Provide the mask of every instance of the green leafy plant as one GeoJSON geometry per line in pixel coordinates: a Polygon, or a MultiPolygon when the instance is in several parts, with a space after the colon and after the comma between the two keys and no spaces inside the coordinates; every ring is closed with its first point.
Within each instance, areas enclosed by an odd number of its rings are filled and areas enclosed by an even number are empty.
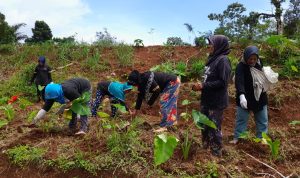
{"type": "Polygon", "coordinates": [[[192,104],[191,103],[189,100],[185,99],[186,100],[183,100],[181,104],[184,106],[185,106],[185,112],[184,112],[179,115],[187,121],[190,120],[188,119],[192,117],[191,116],[188,112],[188,105],[192,104]]]}
{"type": "Polygon", "coordinates": [[[27,108],[27,107],[32,105],[33,104],[29,101],[23,98],[19,98],[18,100],[19,104],[19,107],[23,110],[27,108]]]}
{"type": "Polygon", "coordinates": [[[90,92],[86,92],[82,94],[82,96],[73,101],[70,110],[76,113],[76,114],[83,115],[90,115],[91,113],[90,109],[87,103],[90,101],[91,94],[90,92]]]}
{"type": "Polygon", "coordinates": [[[205,172],[207,172],[205,177],[210,178],[215,178],[219,177],[218,168],[217,164],[214,162],[209,162],[207,163],[206,163],[205,167],[207,171],[205,172]]]}
{"type": "Polygon", "coordinates": [[[116,56],[118,61],[119,61],[120,66],[132,66],[134,62],[134,52],[133,47],[130,46],[125,44],[120,44],[116,46],[114,51],[115,51],[116,56]]]}
{"type": "Polygon", "coordinates": [[[143,40],[139,39],[135,39],[134,42],[134,46],[137,47],[144,47],[143,40]]]}
{"type": "Polygon", "coordinates": [[[276,139],[277,140],[273,141],[272,140],[267,134],[263,132],[262,135],[263,139],[265,139],[267,143],[268,144],[271,151],[271,158],[275,160],[279,159],[278,158],[280,145],[280,140],[276,139]]]}
{"type": "Polygon", "coordinates": [[[7,104],[7,103],[9,99],[8,97],[3,97],[1,98],[0,99],[0,105],[7,104]]]}
{"type": "Polygon", "coordinates": [[[296,126],[296,125],[300,125],[300,121],[298,120],[293,120],[293,121],[289,123],[289,125],[296,126]]]}
{"type": "Polygon", "coordinates": [[[259,138],[254,137],[249,131],[247,131],[240,133],[239,138],[240,139],[242,139],[250,141],[254,141],[256,143],[261,142],[261,139],[259,138]]]}
{"type": "Polygon", "coordinates": [[[0,128],[4,127],[5,126],[9,123],[6,119],[0,119],[0,128]]]}
{"type": "Polygon", "coordinates": [[[28,116],[27,117],[26,121],[29,123],[31,123],[34,118],[38,112],[38,111],[35,110],[35,111],[30,112],[28,116]]]}
{"type": "Polygon", "coordinates": [[[0,106],[0,110],[4,110],[4,111],[6,118],[8,121],[9,122],[13,120],[15,115],[15,112],[12,105],[9,104],[5,106],[0,106]]]}
{"type": "Polygon", "coordinates": [[[124,114],[125,113],[127,113],[126,107],[124,105],[118,104],[113,104],[113,106],[115,106],[118,110],[119,111],[124,114]]]}
{"type": "Polygon", "coordinates": [[[214,129],[218,129],[217,128],[214,122],[212,121],[207,117],[203,114],[198,111],[194,110],[192,110],[192,116],[194,120],[194,122],[197,126],[198,127],[201,129],[202,129],[201,124],[205,125],[214,129]]]}
{"type": "Polygon", "coordinates": [[[164,133],[156,136],[155,135],[154,142],[154,162],[155,166],[157,166],[167,161],[172,156],[175,149],[179,141],[175,136],[171,135],[168,135],[164,133]]]}
{"type": "Polygon", "coordinates": [[[166,62],[159,65],[157,65],[151,68],[150,71],[153,71],[162,72],[174,74],[180,76],[187,76],[187,68],[185,63],[183,62],[173,63],[169,61],[166,62]]]}
{"type": "Polygon", "coordinates": [[[15,164],[22,167],[32,162],[37,163],[42,160],[43,157],[46,152],[46,150],[41,148],[31,147],[27,145],[20,145],[22,146],[17,146],[7,150],[7,153],[9,157],[12,161],[15,164]]]}
{"type": "Polygon", "coordinates": [[[204,61],[206,60],[202,59],[196,59],[192,61],[190,69],[190,73],[191,77],[200,78],[204,73],[205,63],[204,61]]]}
{"type": "Polygon", "coordinates": [[[190,132],[189,134],[189,130],[186,130],[185,137],[184,136],[184,141],[185,142],[181,143],[181,147],[184,159],[185,160],[187,160],[190,152],[190,150],[193,140],[194,135],[192,133],[191,139],[189,136],[190,132]]]}

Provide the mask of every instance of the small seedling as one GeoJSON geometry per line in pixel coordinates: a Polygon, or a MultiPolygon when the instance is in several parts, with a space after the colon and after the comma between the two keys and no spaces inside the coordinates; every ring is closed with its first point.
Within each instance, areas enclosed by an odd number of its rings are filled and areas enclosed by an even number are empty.
{"type": "Polygon", "coordinates": [[[188,112],[188,105],[192,103],[188,100],[186,99],[184,100],[183,100],[181,104],[186,107],[185,110],[185,112],[181,113],[180,116],[181,117],[185,119],[186,121],[190,120],[188,119],[192,117],[191,116],[188,112]]]}
{"type": "Polygon", "coordinates": [[[187,160],[189,155],[190,149],[191,146],[193,141],[193,135],[194,137],[193,133],[190,140],[189,135],[189,130],[186,130],[185,137],[184,136],[184,141],[181,145],[183,156],[185,161],[186,160],[187,160]]]}
{"type": "Polygon", "coordinates": [[[272,140],[267,134],[263,132],[262,135],[262,136],[266,141],[270,148],[271,152],[271,158],[275,160],[279,159],[278,158],[280,145],[280,140],[276,139],[277,140],[273,141],[272,140]]]}
{"type": "Polygon", "coordinates": [[[298,120],[293,120],[293,121],[288,124],[292,126],[300,125],[300,121],[298,120]]]}

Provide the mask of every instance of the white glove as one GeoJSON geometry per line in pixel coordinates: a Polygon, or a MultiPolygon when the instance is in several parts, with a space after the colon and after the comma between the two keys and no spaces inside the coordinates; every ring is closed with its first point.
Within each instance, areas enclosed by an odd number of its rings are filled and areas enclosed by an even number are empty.
{"type": "Polygon", "coordinates": [[[43,119],[43,118],[46,114],[47,112],[43,109],[41,109],[37,114],[34,119],[33,118],[32,124],[36,124],[39,120],[43,119]]]}
{"type": "Polygon", "coordinates": [[[242,94],[239,96],[240,102],[240,104],[243,109],[247,109],[247,101],[244,94],[242,94]]]}

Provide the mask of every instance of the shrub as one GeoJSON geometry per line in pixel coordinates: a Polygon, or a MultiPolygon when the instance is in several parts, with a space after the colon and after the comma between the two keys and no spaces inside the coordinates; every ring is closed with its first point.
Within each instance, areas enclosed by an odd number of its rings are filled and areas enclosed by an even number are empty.
{"type": "Polygon", "coordinates": [[[130,46],[125,44],[120,44],[114,48],[116,49],[114,50],[118,61],[119,61],[120,66],[132,66],[134,61],[134,51],[133,47],[130,46]]]}
{"type": "Polygon", "coordinates": [[[15,44],[3,44],[1,45],[0,46],[0,53],[3,54],[14,54],[12,53],[16,52],[16,48],[15,44]]]}
{"type": "Polygon", "coordinates": [[[135,39],[134,42],[134,46],[137,47],[144,47],[143,40],[139,39],[135,39]]]}
{"type": "Polygon", "coordinates": [[[205,61],[201,59],[197,59],[193,61],[192,61],[190,69],[190,73],[191,77],[199,78],[204,74],[205,62],[205,61]]]}
{"type": "Polygon", "coordinates": [[[282,69],[280,72],[281,77],[282,76],[289,77],[299,77],[300,75],[300,58],[294,57],[292,57],[287,60],[286,60],[282,69]]]}

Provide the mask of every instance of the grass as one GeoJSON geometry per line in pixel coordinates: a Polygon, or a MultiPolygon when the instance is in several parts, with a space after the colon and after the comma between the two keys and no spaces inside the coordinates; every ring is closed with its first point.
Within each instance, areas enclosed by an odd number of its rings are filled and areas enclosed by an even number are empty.
{"type": "Polygon", "coordinates": [[[122,43],[114,47],[114,51],[120,66],[126,67],[128,66],[132,66],[134,63],[134,51],[133,47],[122,43]]]}

